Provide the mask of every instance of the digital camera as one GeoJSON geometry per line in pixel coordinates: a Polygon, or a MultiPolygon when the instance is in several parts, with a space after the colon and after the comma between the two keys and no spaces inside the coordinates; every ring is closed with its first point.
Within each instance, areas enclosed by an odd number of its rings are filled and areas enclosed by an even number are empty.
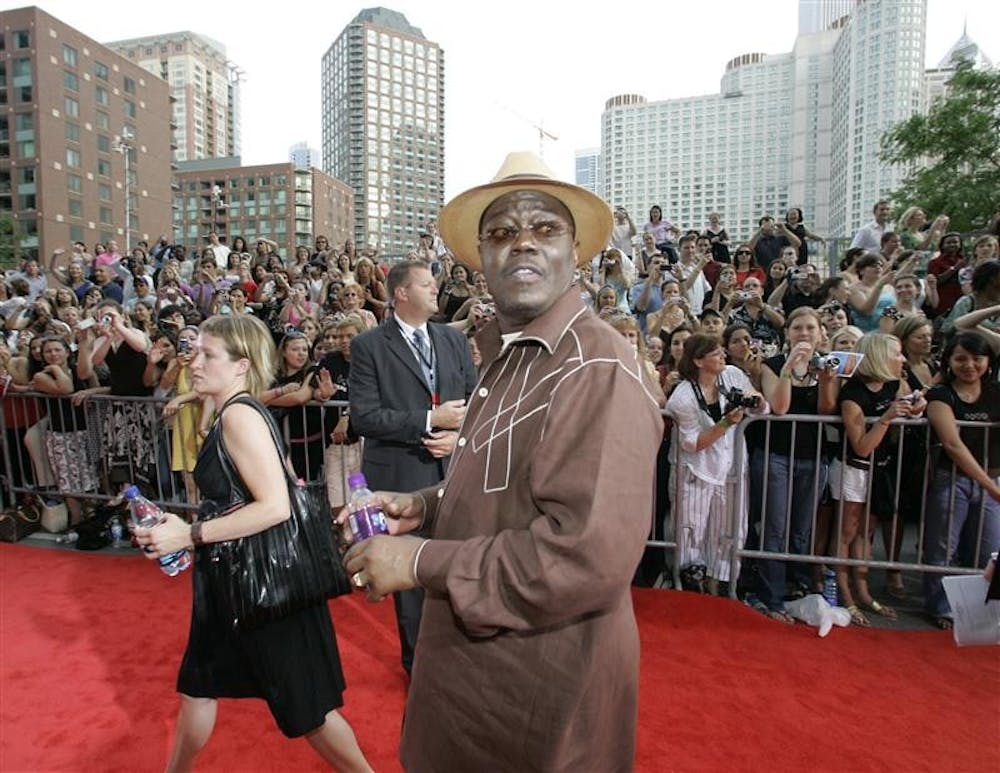
{"type": "Polygon", "coordinates": [[[727,411],[739,408],[747,408],[752,410],[758,408],[761,403],[761,398],[757,395],[744,394],[739,388],[734,388],[729,391],[726,401],[726,405],[727,411]]]}

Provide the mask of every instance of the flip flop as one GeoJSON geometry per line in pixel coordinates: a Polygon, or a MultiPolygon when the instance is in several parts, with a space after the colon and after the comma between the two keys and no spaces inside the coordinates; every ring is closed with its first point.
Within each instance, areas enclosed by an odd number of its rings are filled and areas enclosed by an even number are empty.
{"type": "Polygon", "coordinates": [[[870,622],[865,614],[861,611],[857,605],[851,605],[846,608],[850,615],[852,625],[857,625],[863,627],[870,627],[870,622]]]}
{"type": "Polygon", "coordinates": [[[897,620],[897,615],[896,610],[890,606],[882,604],[873,598],[870,602],[861,602],[863,607],[879,615],[888,619],[897,620]]]}

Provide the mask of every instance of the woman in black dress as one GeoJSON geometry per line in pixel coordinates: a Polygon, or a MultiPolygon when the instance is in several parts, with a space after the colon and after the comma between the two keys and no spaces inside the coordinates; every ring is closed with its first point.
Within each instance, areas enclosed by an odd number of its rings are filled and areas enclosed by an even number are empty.
{"type": "Polygon", "coordinates": [[[370,771],[351,729],[338,712],[345,686],[327,604],[321,603],[249,631],[234,631],[220,603],[224,591],[216,587],[211,569],[213,545],[261,532],[289,518],[290,508],[281,451],[273,443],[262,413],[265,409],[247,396],[261,394],[274,377],[275,348],[265,325],[250,316],[216,316],[203,323],[192,368],[195,389],[221,407],[202,448],[193,476],[204,498],[215,506],[203,507],[203,518],[191,526],[172,513],[153,529],[135,529],[138,544],[150,547],[150,559],[183,549],[195,548],[193,609],[189,640],[178,678],[181,706],[168,771],[189,770],[213,731],[219,697],[257,697],[265,699],[281,731],[288,737],[304,737],[329,764],[342,771],[370,771]],[[220,442],[249,495],[236,510],[225,512],[242,497],[229,486],[217,456],[220,442]]]}

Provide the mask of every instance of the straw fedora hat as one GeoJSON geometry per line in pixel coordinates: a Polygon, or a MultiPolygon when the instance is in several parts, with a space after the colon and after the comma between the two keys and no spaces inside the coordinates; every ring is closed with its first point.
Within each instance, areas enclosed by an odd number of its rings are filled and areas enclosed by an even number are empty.
{"type": "Polygon", "coordinates": [[[530,152],[513,152],[508,155],[492,182],[468,190],[452,199],[440,212],[439,229],[443,241],[461,262],[476,269],[481,267],[479,248],[479,231],[482,215],[494,201],[505,194],[516,191],[535,191],[551,195],[566,206],[573,218],[578,249],[578,263],[588,262],[607,245],[613,229],[613,217],[609,205],[602,199],[584,188],[558,180],[542,159],[530,152]]]}

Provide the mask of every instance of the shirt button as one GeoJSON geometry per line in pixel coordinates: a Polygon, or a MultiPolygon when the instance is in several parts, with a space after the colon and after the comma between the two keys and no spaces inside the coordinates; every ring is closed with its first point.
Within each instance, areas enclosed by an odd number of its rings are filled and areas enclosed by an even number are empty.
{"type": "Polygon", "coordinates": [[[484,387],[483,387],[478,390],[478,395],[483,398],[487,397],[489,393],[488,389],[484,387]]]}
{"type": "Polygon", "coordinates": [[[466,444],[466,439],[463,437],[458,439],[457,444],[460,448],[465,446],[466,444]]]}
{"type": "Polygon", "coordinates": [[[437,497],[442,500],[444,493],[444,489],[443,487],[438,489],[437,493],[437,497]]]}

